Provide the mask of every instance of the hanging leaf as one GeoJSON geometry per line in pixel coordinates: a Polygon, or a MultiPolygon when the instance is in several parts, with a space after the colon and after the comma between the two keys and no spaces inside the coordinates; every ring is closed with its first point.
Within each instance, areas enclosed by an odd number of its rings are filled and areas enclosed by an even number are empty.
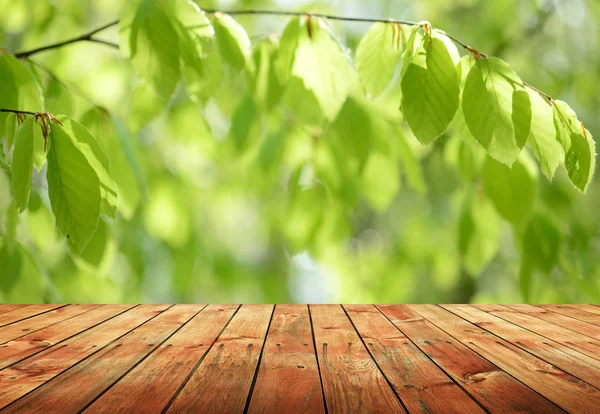
{"type": "Polygon", "coordinates": [[[542,271],[549,274],[560,259],[560,249],[562,242],[562,236],[559,229],[553,221],[546,214],[536,213],[531,219],[527,226],[524,236],[523,243],[523,260],[527,261],[529,265],[542,271]]]}
{"type": "Polygon", "coordinates": [[[261,41],[257,47],[253,55],[255,66],[257,69],[254,77],[252,80],[252,85],[255,102],[266,109],[271,110],[278,102],[283,91],[283,87],[278,77],[275,72],[275,65],[278,55],[278,45],[276,41],[271,38],[261,41]]]}
{"type": "Polygon", "coordinates": [[[286,102],[294,112],[300,115],[304,119],[313,120],[318,119],[321,112],[326,120],[334,120],[349,93],[359,85],[358,78],[347,55],[324,22],[320,19],[312,19],[306,18],[301,24],[297,31],[294,26],[298,24],[298,20],[293,20],[290,24],[294,29],[286,29],[287,33],[297,34],[296,41],[289,40],[281,44],[282,55],[279,66],[281,72],[285,72],[285,67],[290,64],[290,57],[291,51],[284,49],[284,45],[288,47],[295,47],[290,83],[286,91],[286,102]]]}
{"type": "Polygon", "coordinates": [[[0,52],[0,84],[2,84],[2,92],[3,98],[0,98],[0,103],[2,108],[13,109],[35,112],[41,112],[43,109],[43,98],[42,91],[31,71],[20,61],[17,58],[10,54],[0,52]]]}
{"type": "Polygon", "coordinates": [[[29,200],[33,166],[33,145],[34,139],[33,132],[34,122],[32,117],[28,117],[22,126],[15,140],[15,147],[13,155],[11,168],[12,172],[12,185],[14,198],[19,212],[23,212],[26,208],[29,200]]]}
{"type": "Polygon", "coordinates": [[[100,214],[102,201],[100,182],[98,176],[81,148],[80,143],[78,136],[69,133],[63,128],[54,125],[51,129],[47,171],[48,193],[57,226],[63,234],[82,250],[90,240],[96,228],[100,214]]]}
{"type": "Polygon", "coordinates": [[[471,69],[467,77],[462,97],[463,114],[470,131],[477,140],[488,152],[495,159],[509,166],[516,160],[527,140],[531,127],[531,107],[528,93],[524,89],[522,82],[510,67],[500,59],[494,58],[481,58],[471,69]]]}
{"type": "Polygon", "coordinates": [[[374,99],[383,93],[393,80],[401,61],[401,57],[404,50],[405,36],[403,28],[399,25],[380,22],[373,25],[361,40],[356,51],[356,67],[361,82],[367,93],[374,99]]]}
{"type": "Polygon", "coordinates": [[[590,133],[577,118],[575,112],[565,103],[561,101],[553,101],[554,109],[554,125],[558,140],[562,145],[565,150],[565,165],[570,179],[574,186],[585,194],[594,174],[596,153],[595,148],[595,143],[590,133]]]}
{"type": "Polygon", "coordinates": [[[86,158],[90,165],[94,170],[100,182],[100,188],[102,201],[101,206],[101,213],[114,219],[117,206],[117,187],[109,172],[109,158],[96,140],[84,126],[64,116],[57,117],[61,122],[63,126],[55,126],[55,129],[60,129],[70,137],[73,142],[75,142],[81,152],[86,158]]]}
{"type": "Polygon", "coordinates": [[[18,124],[17,115],[14,113],[9,113],[6,118],[5,129],[5,134],[7,138],[7,145],[9,149],[13,146],[17,131],[18,131],[18,124]]]}
{"type": "Polygon", "coordinates": [[[492,203],[485,197],[481,195],[476,195],[467,198],[460,217],[459,226],[459,251],[462,257],[463,264],[468,273],[474,276],[479,275],[497,254],[500,243],[501,220],[492,203]]]}
{"type": "Polygon", "coordinates": [[[458,77],[455,65],[444,41],[441,39],[442,35],[435,33],[424,36],[417,51],[412,55],[411,60],[402,78],[401,84],[402,90],[402,110],[405,117],[414,134],[421,143],[428,144],[444,132],[454,117],[458,107],[460,90],[458,77]]]}
{"type": "Polygon", "coordinates": [[[251,73],[253,70],[253,62],[250,58],[252,53],[250,40],[244,28],[230,16],[220,13],[215,13],[215,18],[213,22],[218,46],[224,61],[234,69],[239,71],[245,68],[251,73]]]}
{"type": "Polygon", "coordinates": [[[508,221],[517,226],[523,225],[533,209],[537,195],[537,184],[538,174],[533,161],[524,151],[511,168],[497,161],[490,157],[488,157],[483,169],[483,182],[485,191],[487,195],[493,202],[499,213],[508,221]]]}
{"type": "Polygon", "coordinates": [[[179,61],[180,52],[178,36],[168,16],[164,11],[157,0],[143,0],[138,4],[132,1],[120,21],[119,29],[121,50],[123,55],[130,59],[139,76],[143,78],[153,90],[162,97],[167,98],[172,95],[180,78],[179,61]]]}
{"type": "Polygon", "coordinates": [[[397,162],[385,154],[378,152],[373,152],[369,157],[363,172],[361,182],[361,187],[362,193],[371,206],[380,213],[385,211],[389,206],[397,195],[400,188],[400,172],[397,162]]]}
{"type": "Polygon", "coordinates": [[[551,105],[547,102],[537,92],[529,91],[532,110],[531,132],[528,141],[540,163],[541,169],[545,176],[551,180],[557,167],[562,159],[564,159],[564,151],[557,137],[556,130],[553,123],[553,110],[551,105]]]}

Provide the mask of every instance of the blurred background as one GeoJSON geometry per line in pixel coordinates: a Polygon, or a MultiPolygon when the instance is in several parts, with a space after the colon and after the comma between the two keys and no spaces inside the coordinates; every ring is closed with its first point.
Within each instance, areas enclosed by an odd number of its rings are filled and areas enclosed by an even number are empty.
{"type": "MultiPolygon", "coordinates": [[[[527,247],[522,229],[514,228],[484,202],[471,201],[480,187],[477,150],[467,154],[450,134],[423,148],[404,126],[387,138],[398,162],[372,182],[348,183],[349,196],[339,197],[324,185],[295,198],[291,184],[314,178],[319,150],[310,132],[298,127],[281,128],[288,122],[281,113],[271,118],[268,129],[256,127],[244,108],[247,86],[243,77],[227,73],[210,98],[194,103],[182,89],[165,105],[157,105],[136,88],[137,77],[130,64],[116,50],[96,44],[80,43],[32,56],[46,87],[47,105],[78,120],[95,104],[105,108],[123,123],[114,148],[110,137],[98,138],[122,173],[117,183],[121,188],[118,219],[104,220],[81,257],[72,253],[55,228],[45,193],[44,174],[34,175],[34,193],[28,210],[19,217],[16,233],[24,255],[17,269],[0,264],[0,302],[147,302],[342,303],[495,302],[598,302],[600,298],[600,179],[593,182],[586,196],[575,191],[560,168],[552,183],[540,173],[535,178],[535,208],[550,219],[561,246],[551,267],[530,271],[531,296],[523,297],[520,282],[527,247]],[[252,137],[243,151],[231,143],[240,128],[252,137]],[[465,227],[472,242],[464,247],[465,227]]],[[[600,33],[600,2],[592,0],[343,0],[305,2],[298,0],[196,1],[201,8],[306,10],[350,16],[426,20],[478,49],[506,60],[523,79],[556,98],[570,103],[592,134],[600,136],[600,33]]],[[[14,53],[78,35],[119,17],[126,2],[119,0],[0,0],[0,47],[14,53]]],[[[279,35],[290,19],[277,16],[236,16],[255,45],[275,33],[279,35]]],[[[353,51],[371,24],[330,21],[334,33],[353,51]]],[[[0,233],[10,232],[9,181],[0,174],[0,233]]],[[[118,41],[117,27],[98,35],[105,40],[118,41]]],[[[341,171],[328,171],[340,180],[346,179],[341,171]]]]}

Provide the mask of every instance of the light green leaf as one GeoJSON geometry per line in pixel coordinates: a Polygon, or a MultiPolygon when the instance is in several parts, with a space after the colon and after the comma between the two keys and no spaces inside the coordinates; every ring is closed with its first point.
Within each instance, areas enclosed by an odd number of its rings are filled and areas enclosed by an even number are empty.
{"type": "Polygon", "coordinates": [[[402,26],[380,22],[373,25],[361,40],[356,51],[356,67],[361,82],[367,93],[374,99],[383,93],[392,81],[401,61],[401,57],[404,50],[405,36],[402,26]]]}
{"type": "Polygon", "coordinates": [[[361,182],[361,190],[364,196],[369,203],[376,211],[381,213],[387,209],[396,196],[400,188],[400,174],[398,164],[387,155],[379,152],[373,152],[369,157],[363,172],[361,182]]]}
{"type": "Polygon", "coordinates": [[[546,214],[536,213],[530,221],[526,229],[523,241],[523,260],[535,268],[549,274],[557,263],[559,263],[560,253],[562,242],[562,236],[559,229],[553,221],[546,214]]]}
{"type": "Polygon", "coordinates": [[[46,157],[47,145],[42,132],[40,125],[34,123],[33,128],[33,165],[39,173],[46,162],[46,157]]]}
{"type": "Polygon", "coordinates": [[[468,198],[463,208],[459,223],[459,250],[463,260],[463,264],[468,273],[474,276],[478,276],[497,254],[499,248],[500,240],[501,220],[492,203],[485,197],[481,195],[477,195],[468,198]]]}
{"type": "Polygon", "coordinates": [[[252,80],[252,85],[255,102],[269,111],[275,106],[279,100],[283,91],[283,87],[278,78],[275,72],[275,64],[278,54],[278,43],[270,38],[261,42],[257,47],[253,55],[256,69],[257,68],[254,78],[252,80]]]}
{"type": "Polygon", "coordinates": [[[445,43],[439,34],[424,37],[419,48],[412,58],[401,81],[402,93],[402,111],[414,134],[421,143],[428,144],[444,132],[452,120],[458,108],[460,89],[456,68],[445,43]]]}
{"type": "Polygon", "coordinates": [[[529,91],[532,110],[531,132],[528,141],[540,163],[541,169],[545,176],[551,180],[558,165],[564,157],[564,151],[557,138],[556,131],[553,122],[553,110],[550,104],[536,92],[529,91]]]}
{"type": "Polygon", "coordinates": [[[0,103],[11,106],[2,106],[3,108],[37,112],[43,111],[43,98],[42,91],[31,71],[20,61],[17,58],[10,54],[0,52],[0,80],[3,86],[2,95],[6,94],[5,98],[0,98],[0,103]],[[6,93],[4,88],[6,84],[6,93]],[[17,96],[14,97],[15,91],[17,96]]]}
{"type": "Polygon", "coordinates": [[[290,79],[292,70],[294,64],[296,51],[297,49],[300,37],[301,31],[306,30],[302,24],[302,20],[298,17],[293,17],[284,30],[280,40],[278,55],[274,65],[276,74],[283,85],[287,84],[290,79]]]}
{"type": "Polygon", "coordinates": [[[595,168],[595,160],[596,156],[595,143],[589,131],[585,128],[582,133],[573,133],[571,136],[571,146],[565,158],[565,166],[568,172],[569,177],[576,188],[585,193],[592,179],[595,168]]]}
{"type": "Polygon", "coordinates": [[[4,146],[2,142],[0,142],[0,169],[4,170],[8,176],[10,178],[12,174],[9,166],[6,159],[6,155],[4,150],[4,146]]]}
{"type": "Polygon", "coordinates": [[[591,135],[578,119],[574,111],[565,103],[561,101],[553,101],[554,111],[554,124],[556,133],[559,141],[565,150],[565,165],[570,179],[574,186],[585,194],[594,174],[596,153],[595,148],[595,143],[591,135]]]}
{"type": "Polygon", "coordinates": [[[121,50],[124,56],[130,59],[137,72],[161,97],[166,98],[171,97],[180,78],[179,62],[180,52],[178,35],[169,18],[157,0],[143,0],[139,4],[133,1],[121,18],[119,27],[121,50]]]}
{"type": "Polygon", "coordinates": [[[73,113],[74,103],[69,91],[65,86],[52,77],[45,90],[45,110],[53,114],[67,114],[71,115],[73,113]]]}
{"type": "Polygon", "coordinates": [[[495,159],[509,166],[516,160],[527,140],[529,134],[531,121],[531,112],[529,96],[523,88],[522,82],[510,67],[500,59],[494,58],[481,58],[471,69],[467,77],[462,98],[462,105],[465,119],[470,131],[477,140],[488,152],[495,159]]]}
{"type": "Polygon", "coordinates": [[[252,96],[248,95],[241,102],[233,114],[231,126],[229,133],[239,151],[243,151],[247,148],[252,137],[256,136],[257,114],[257,109],[252,99],[252,96]]]}
{"type": "Polygon", "coordinates": [[[5,134],[7,138],[7,145],[9,149],[13,146],[15,140],[19,125],[18,124],[17,117],[15,113],[9,113],[6,119],[5,134]]]}
{"type": "Polygon", "coordinates": [[[376,121],[373,115],[367,106],[367,102],[362,103],[354,98],[350,97],[345,102],[332,126],[332,129],[338,142],[337,148],[345,153],[345,162],[356,161],[360,171],[363,168],[367,160],[372,142],[375,138],[376,134],[380,132],[377,128],[376,121]]]}
{"type": "Polygon", "coordinates": [[[33,131],[34,123],[32,117],[28,117],[25,121],[20,130],[15,141],[15,147],[12,162],[12,183],[13,193],[19,212],[23,212],[26,208],[28,203],[30,193],[33,165],[33,144],[34,140],[33,131]]]}
{"type": "Polygon", "coordinates": [[[514,163],[511,168],[497,161],[490,157],[488,157],[483,169],[483,182],[485,191],[488,196],[493,202],[499,213],[507,220],[518,227],[524,224],[531,212],[535,203],[537,196],[537,189],[538,173],[534,162],[526,152],[523,152],[514,163]]]}
{"type": "Polygon", "coordinates": [[[426,185],[424,177],[422,165],[420,160],[408,141],[407,133],[403,131],[398,127],[391,128],[391,133],[397,141],[399,158],[401,163],[402,170],[407,180],[409,186],[420,194],[424,194],[426,191],[426,185]]]}
{"type": "Polygon", "coordinates": [[[62,122],[63,126],[56,126],[55,129],[62,129],[78,147],[81,152],[86,158],[89,164],[94,170],[100,182],[101,198],[102,198],[101,209],[101,213],[114,219],[116,213],[117,203],[117,187],[109,172],[109,166],[110,162],[108,157],[97,141],[84,126],[64,116],[56,117],[62,122]]]}
{"type": "Polygon", "coordinates": [[[82,150],[76,137],[68,133],[65,129],[54,125],[51,129],[47,171],[48,193],[57,226],[63,234],[82,250],[90,240],[96,228],[100,214],[102,201],[100,183],[98,176],[82,150]]]}
{"type": "MultiPolygon", "coordinates": [[[[313,101],[310,96],[312,94],[317,103],[320,110],[328,120],[334,120],[347,96],[359,86],[358,77],[345,51],[343,51],[339,42],[334,39],[333,35],[323,21],[319,19],[314,19],[303,22],[298,34],[298,41],[291,73],[293,78],[299,79],[305,90],[298,86],[293,97],[289,96],[287,101],[293,111],[297,111],[296,105],[301,102],[313,101]],[[309,33],[308,24],[311,28],[309,33]]],[[[292,87],[287,88],[294,91],[292,87]]]]}
{"type": "Polygon", "coordinates": [[[216,13],[213,25],[215,30],[217,43],[223,60],[234,69],[239,71],[245,68],[251,73],[253,70],[253,62],[250,58],[252,52],[250,39],[242,26],[230,16],[220,13],[216,13]]]}

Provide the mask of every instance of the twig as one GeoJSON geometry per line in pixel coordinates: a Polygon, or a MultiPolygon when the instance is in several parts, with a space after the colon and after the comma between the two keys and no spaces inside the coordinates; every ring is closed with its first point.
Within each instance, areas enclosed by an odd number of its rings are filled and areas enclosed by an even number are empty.
{"type": "MultiPolygon", "coordinates": [[[[215,14],[219,13],[231,15],[264,15],[287,16],[306,16],[314,18],[322,18],[332,20],[354,22],[380,23],[397,24],[408,26],[422,26],[423,22],[418,22],[406,20],[369,18],[351,17],[333,15],[309,12],[270,10],[254,9],[236,10],[201,9],[206,13],[211,14],[215,14]]],[[[120,48],[118,44],[100,39],[93,36],[97,33],[113,26],[119,24],[119,20],[115,20],[80,36],[57,43],[22,52],[16,53],[15,56],[21,58],[30,56],[36,53],[60,47],[77,42],[84,41],[95,42],[116,48],[120,48]]],[[[443,34],[466,50],[475,55],[476,58],[488,58],[487,54],[480,52],[466,43],[447,33],[443,32],[443,34]]],[[[527,83],[522,83],[527,87],[536,92],[549,101],[553,101],[553,98],[549,95],[527,83]]]]}
{"type": "Polygon", "coordinates": [[[0,108],[0,113],[12,113],[17,114],[34,115],[38,114],[37,112],[25,111],[20,110],[6,109],[0,108]]]}
{"type": "Polygon", "coordinates": [[[16,53],[15,56],[19,58],[25,58],[37,53],[48,50],[57,48],[74,43],[82,41],[89,41],[108,45],[119,48],[117,44],[93,37],[93,35],[118,24],[120,20],[115,20],[89,32],[79,36],[60,42],[48,45],[27,51],[16,53]]]}

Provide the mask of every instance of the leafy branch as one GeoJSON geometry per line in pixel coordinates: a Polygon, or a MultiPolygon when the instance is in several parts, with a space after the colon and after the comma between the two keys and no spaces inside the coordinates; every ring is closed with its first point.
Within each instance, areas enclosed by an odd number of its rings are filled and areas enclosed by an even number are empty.
{"type": "MultiPolygon", "coordinates": [[[[218,13],[230,15],[263,15],[286,16],[305,16],[311,18],[322,18],[330,20],[353,22],[376,23],[381,23],[402,25],[410,27],[421,26],[429,26],[429,23],[425,21],[418,22],[414,21],[389,18],[388,19],[370,18],[351,17],[310,12],[273,10],[259,9],[231,10],[203,9],[204,12],[213,15],[218,13]]],[[[93,42],[106,45],[115,48],[119,49],[119,44],[94,37],[94,35],[109,28],[119,24],[119,20],[114,20],[100,27],[82,35],[63,41],[22,52],[15,53],[15,56],[19,58],[25,58],[43,51],[59,48],[67,45],[83,41],[93,42]]],[[[444,32],[444,35],[463,48],[471,53],[478,58],[481,57],[488,58],[487,54],[481,52],[450,34],[444,32]]],[[[523,85],[529,88],[542,96],[552,103],[553,98],[544,92],[523,81],[523,85]]]]}

